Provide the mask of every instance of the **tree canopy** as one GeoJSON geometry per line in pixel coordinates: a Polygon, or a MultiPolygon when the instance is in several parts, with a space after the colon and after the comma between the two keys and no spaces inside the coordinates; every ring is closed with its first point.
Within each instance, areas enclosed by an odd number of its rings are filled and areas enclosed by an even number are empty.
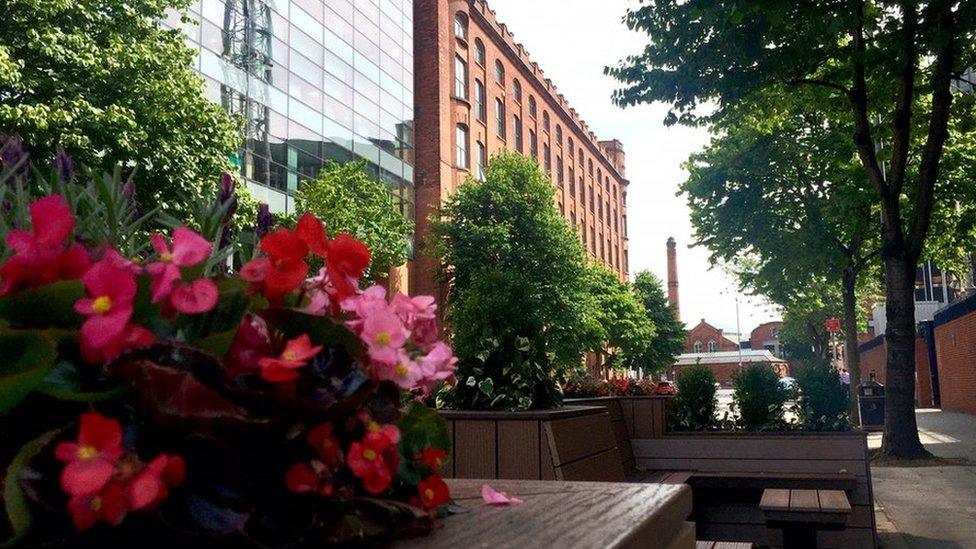
{"type": "Polygon", "coordinates": [[[229,160],[240,140],[239,127],[221,107],[202,96],[203,80],[192,70],[193,53],[180,30],[164,30],[159,24],[168,8],[184,10],[189,0],[96,0],[80,2],[40,0],[11,0],[0,3],[0,127],[7,133],[18,133],[44,158],[53,158],[56,147],[62,147],[77,161],[98,170],[110,171],[117,163],[138,166],[136,193],[140,201],[173,213],[187,211],[202,195],[203,189],[214,189],[221,173],[233,168],[229,160]]]}
{"type": "Polygon", "coordinates": [[[621,282],[616,274],[599,264],[590,264],[587,270],[589,285],[588,291],[594,301],[594,313],[601,332],[594,347],[589,350],[598,353],[608,348],[611,355],[609,362],[612,366],[634,367],[643,368],[640,359],[654,342],[658,336],[655,325],[643,304],[627,283],[621,282]]]}
{"type": "Polygon", "coordinates": [[[655,328],[654,336],[646,347],[636,356],[634,364],[646,374],[658,373],[674,363],[675,357],[683,352],[686,335],[683,323],[678,319],[675,311],[668,301],[660,279],[650,271],[640,271],[636,276],[633,285],[633,291],[636,297],[643,305],[650,320],[655,328]]]}

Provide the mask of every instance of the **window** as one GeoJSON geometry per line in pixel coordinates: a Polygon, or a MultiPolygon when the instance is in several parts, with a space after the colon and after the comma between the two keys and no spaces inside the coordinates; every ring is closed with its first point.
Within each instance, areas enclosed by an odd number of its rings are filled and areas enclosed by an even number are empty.
{"type": "Polygon", "coordinates": [[[475,80],[475,110],[477,119],[485,123],[487,119],[486,94],[486,90],[484,84],[479,80],[475,80]]]}
{"type": "Polygon", "coordinates": [[[479,39],[475,39],[475,60],[478,65],[484,67],[486,63],[486,59],[485,48],[484,43],[479,39]]]}
{"type": "Polygon", "coordinates": [[[717,344],[715,340],[709,340],[708,345],[708,351],[709,353],[713,353],[717,351],[717,344]]]}
{"type": "Polygon", "coordinates": [[[595,208],[595,195],[593,186],[591,185],[589,189],[589,209],[591,213],[594,212],[595,208]]]}
{"type": "Polygon", "coordinates": [[[503,65],[500,60],[496,60],[495,65],[495,81],[504,88],[505,84],[505,70],[503,65]]]}
{"type": "Polygon", "coordinates": [[[548,143],[544,143],[543,148],[543,154],[544,168],[546,172],[551,174],[551,152],[550,147],[548,143]]]}
{"type": "Polygon", "coordinates": [[[578,150],[578,162],[581,167],[584,166],[584,154],[583,149],[581,146],[578,150]]]}
{"type": "Polygon", "coordinates": [[[571,223],[574,229],[576,228],[577,223],[576,216],[575,212],[571,212],[571,223]]]}
{"type": "Polygon", "coordinates": [[[568,140],[567,144],[568,148],[568,156],[571,164],[574,154],[574,142],[572,137],[569,137],[568,140]]]}
{"type": "Polygon", "coordinates": [[[588,172],[591,177],[593,176],[593,163],[592,159],[589,159],[588,164],[588,172]]]}
{"type": "Polygon", "coordinates": [[[557,144],[561,144],[562,142],[562,130],[561,125],[557,124],[556,127],[556,138],[557,144]]]}
{"type": "Polygon", "coordinates": [[[477,158],[476,175],[479,180],[484,181],[487,164],[487,150],[485,146],[482,142],[478,141],[476,144],[477,154],[477,158]]]}
{"type": "Polygon", "coordinates": [[[598,168],[597,170],[596,185],[599,187],[603,179],[602,174],[602,170],[598,168]]]}
{"type": "Polygon", "coordinates": [[[514,146],[514,147],[517,152],[521,153],[523,152],[522,131],[522,126],[520,118],[517,115],[513,117],[514,146]]]}
{"type": "Polygon", "coordinates": [[[456,97],[463,99],[468,99],[467,68],[465,60],[461,56],[457,55],[455,61],[455,88],[454,92],[456,97]]]}
{"type": "Polygon", "coordinates": [[[518,79],[513,79],[513,98],[515,102],[521,103],[522,99],[522,90],[521,85],[518,79]]]}
{"type": "Polygon", "coordinates": [[[537,114],[537,105],[534,96],[529,95],[528,104],[529,114],[532,118],[536,118],[537,114]]]}
{"type": "Polygon", "coordinates": [[[505,139],[506,120],[505,119],[505,109],[504,104],[501,99],[496,98],[495,102],[496,126],[496,134],[503,139],[505,139]]]}
{"type": "Polygon", "coordinates": [[[701,353],[702,351],[702,342],[696,340],[693,345],[694,351],[696,353],[701,353]]]}
{"type": "Polygon", "coordinates": [[[538,159],[537,135],[534,130],[530,130],[529,137],[529,149],[530,155],[534,158],[538,159]]]}
{"type": "Polygon", "coordinates": [[[549,115],[547,111],[543,111],[543,127],[544,131],[549,132],[550,130],[550,119],[549,115]]]}
{"type": "Polygon", "coordinates": [[[598,219],[603,219],[603,213],[604,209],[603,206],[603,202],[601,199],[598,204],[598,208],[599,212],[598,219]]]}
{"type": "Polygon", "coordinates": [[[579,177],[579,190],[580,194],[579,199],[579,204],[581,208],[585,206],[586,194],[583,177],[582,173],[579,177]]]}
{"type": "MultiPolygon", "coordinates": [[[[576,184],[574,174],[574,170],[571,164],[568,168],[568,178],[570,186],[569,192],[570,196],[575,197],[576,191],[576,184]]],[[[569,159],[572,160],[572,158],[569,159]]]]}
{"type": "Polygon", "coordinates": [[[460,124],[456,126],[456,167],[467,169],[469,167],[468,150],[468,130],[466,126],[460,124]]]}
{"type": "Polygon", "coordinates": [[[563,162],[562,157],[557,155],[556,160],[557,183],[561,187],[564,183],[564,173],[563,162]]]}
{"type": "Polygon", "coordinates": [[[457,39],[458,38],[466,41],[467,35],[467,19],[464,14],[460,12],[456,14],[454,22],[454,33],[457,39]]]}

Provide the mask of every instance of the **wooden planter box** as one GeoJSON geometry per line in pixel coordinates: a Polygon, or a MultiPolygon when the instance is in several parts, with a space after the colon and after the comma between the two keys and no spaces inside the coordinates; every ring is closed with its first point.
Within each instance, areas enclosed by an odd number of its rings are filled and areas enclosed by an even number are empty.
{"type": "Polygon", "coordinates": [[[555,410],[522,412],[484,412],[441,410],[441,414],[447,422],[452,438],[452,458],[445,468],[444,476],[456,478],[601,481],[624,481],[624,473],[610,421],[610,416],[605,407],[585,406],[573,406],[555,410]]]}
{"type": "Polygon", "coordinates": [[[627,473],[635,468],[635,460],[631,445],[631,439],[664,437],[667,425],[667,418],[673,396],[619,396],[567,399],[566,404],[571,405],[601,406],[606,408],[609,414],[614,435],[621,457],[624,469],[627,473]]]}
{"type": "Polygon", "coordinates": [[[753,478],[751,482],[733,477],[718,486],[715,478],[704,478],[698,483],[693,476],[688,482],[694,490],[694,515],[699,539],[715,539],[752,542],[761,545],[782,546],[781,531],[765,528],[763,513],[757,508],[763,487],[772,487],[761,475],[823,474],[848,477],[846,489],[852,508],[846,528],[840,531],[823,531],[818,534],[818,548],[866,548],[877,547],[873,492],[866,434],[859,431],[837,433],[791,432],[777,433],[756,432],[672,433],[660,438],[636,438],[631,441],[637,467],[644,470],[742,474],[753,478]]]}

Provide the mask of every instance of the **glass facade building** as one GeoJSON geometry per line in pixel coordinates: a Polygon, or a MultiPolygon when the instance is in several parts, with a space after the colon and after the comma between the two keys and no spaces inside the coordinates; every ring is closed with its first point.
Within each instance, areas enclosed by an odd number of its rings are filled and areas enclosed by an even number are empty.
{"type": "Polygon", "coordinates": [[[182,29],[198,54],[194,61],[206,84],[206,94],[242,120],[246,137],[239,158],[242,173],[257,199],[269,203],[274,211],[289,212],[294,208],[291,196],[305,179],[315,178],[326,161],[365,159],[372,175],[388,183],[403,214],[412,221],[414,196],[413,61],[413,0],[195,0],[186,14],[171,13],[163,25],[182,29]]]}

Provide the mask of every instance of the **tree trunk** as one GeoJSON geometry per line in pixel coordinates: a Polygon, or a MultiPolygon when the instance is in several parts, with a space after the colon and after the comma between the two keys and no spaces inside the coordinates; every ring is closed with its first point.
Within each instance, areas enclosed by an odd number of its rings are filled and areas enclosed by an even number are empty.
{"type": "Polygon", "coordinates": [[[910,459],[930,456],[919,440],[915,412],[915,346],[916,332],[915,319],[914,286],[917,267],[915,262],[906,259],[904,248],[886,245],[884,260],[886,280],[887,356],[885,378],[885,422],[882,447],[882,452],[885,456],[910,459]]]}
{"type": "Polygon", "coordinates": [[[845,364],[850,376],[850,408],[852,421],[857,422],[857,388],[861,381],[861,375],[857,319],[857,310],[856,289],[857,273],[854,268],[846,268],[843,275],[843,327],[845,335],[845,364]]]}

